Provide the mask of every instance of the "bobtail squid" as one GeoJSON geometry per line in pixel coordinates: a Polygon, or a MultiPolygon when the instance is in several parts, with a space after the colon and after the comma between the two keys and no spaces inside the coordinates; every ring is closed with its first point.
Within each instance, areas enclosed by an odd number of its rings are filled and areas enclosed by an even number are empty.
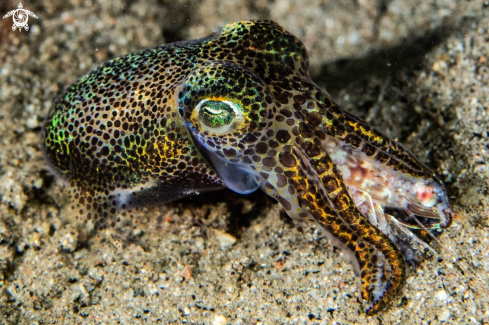
{"type": "Polygon", "coordinates": [[[132,228],[138,221],[131,213],[142,206],[156,202],[166,202],[197,193],[226,187],[238,193],[248,193],[260,189],[278,201],[290,217],[311,220],[337,245],[349,253],[361,283],[361,294],[369,316],[383,309],[401,292],[406,278],[406,248],[400,237],[420,229],[427,231],[448,227],[451,223],[452,212],[443,183],[403,145],[388,138],[365,122],[344,111],[309,78],[307,50],[297,38],[270,20],[231,22],[211,36],[197,40],[172,43],[128,54],[105,63],[77,81],[57,100],[49,113],[43,132],[43,147],[46,158],[53,172],[67,182],[59,212],[89,234],[104,228],[132,228]],[[403,212],[395,217],[384,212],[384,208],[395,208],[403,212]]]}

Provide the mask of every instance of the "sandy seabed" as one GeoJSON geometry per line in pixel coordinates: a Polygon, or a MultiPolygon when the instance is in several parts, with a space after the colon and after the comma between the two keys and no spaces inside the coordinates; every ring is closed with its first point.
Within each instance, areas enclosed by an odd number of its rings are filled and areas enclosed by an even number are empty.
{"type": "MultiPolygon", "coordinates": [[[[24,8],[34,12],[39,19],[29,18],[30,31],[12,31],[12,18],[0,20],[0,277],[0,324],[145,323],[238,324],[489,324],[489,217],[488,213],[489,141],[489,3],[484,1],[416,0],[369,0],[347,1],[293,0],[224,1],[220,0],[56,1],[23,2],[24,8]],[[57,95],[79,77],[105,61],[136,50],[178,40],[204,37],[229,21],[255,18],[272,18],[302,40],[310,53],[312,78],[347,110],[361,117],[386,134],[406,144],[424,162],[437,172],[446,184],[456,212],[460,215],[441,237],[446,252],[440,262],[435,259],[423,262],[409,277],[403,295],[385,312],[370,318],[362,312],[355,275],[347,257],[327,240],[313,224],[290,220],[279,205],[260,191],[244,197],[225,190],[146,210],[149,222],[127,238],[120,238],[120,245],[97,240],[81,247],[57,211],[63,185],[50,174],[39,149],[41,124],[57,95]]],[[[0,16],[18,7],[17,1],[1,1],[0,16]]]]}

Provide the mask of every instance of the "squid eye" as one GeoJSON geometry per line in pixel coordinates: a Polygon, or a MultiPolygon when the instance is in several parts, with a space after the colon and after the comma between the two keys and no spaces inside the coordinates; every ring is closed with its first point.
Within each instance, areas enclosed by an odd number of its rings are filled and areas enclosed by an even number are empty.
{"type": "Polygon", "coordinates": [[[233,120],[235,115],[230,105],[224,102],[214,101],[208,100],[200,106],[199,115],[199,120],[207,126],[213,128],[221,127],[230,124],[233,120]]]}
{"type": "Polygon", "coordinates": [[[201,124],[204,130],[206,130],[214,134],[222,134],[229,133],[235,130],[242,119],[242,115],[240,111],[234,103],[227,101],[210,100],[204,99],[196,106],[194,112],[198,120],[201,124]]]}

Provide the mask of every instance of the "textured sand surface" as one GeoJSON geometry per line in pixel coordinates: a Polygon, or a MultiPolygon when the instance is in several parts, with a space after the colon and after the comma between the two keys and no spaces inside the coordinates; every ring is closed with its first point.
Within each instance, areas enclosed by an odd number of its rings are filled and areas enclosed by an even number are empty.
{"type": "MultiPolygon", "coordinates": [[[[30,32],[12,32],[12,18],[0,20],[0,324],[143,323],[238,324],[489,324],[489,3],[484,1],[418,0],[392,0],[324,1],[316,0],[220,0],[56,1],[22,3],[40,18],[29,18],[30,32]],[[422,263],[408,279],[403,295],[393,302],[387,311],[374,317],[366,317],[359,302],[356,278],[347,257],[323,237],[313,224],[289,220],[278,204],[259,191],[244,197],[225,190],[146,210],[147,223],[128,237],[94,238],[89,245],[79,246],[68,222],[59,217],[58,205],[63,187],[48,171],[40,151],[40,132],[43,120],[56,96],[76,79],[103,62],[120,55],[167,42],[205,36],[230,21],[252,18],[272,18],[304,41],[311,58],[311,77],[347,110],[363,118],[388,135],[404,143],[445,180],[458,219],[440,238],[446,250],[442,261],[432,260],[422,263]]],[[[0,16],[19,6],[16,1],[1,1],[0,16]]]]}

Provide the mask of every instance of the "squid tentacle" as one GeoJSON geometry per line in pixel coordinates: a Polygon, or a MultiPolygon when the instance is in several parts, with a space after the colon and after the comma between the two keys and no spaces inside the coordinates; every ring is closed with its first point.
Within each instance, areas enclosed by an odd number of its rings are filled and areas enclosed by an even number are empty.
{"type": "Polygon", "coordinates": [[[393,298],[398,296],[404,286],[406,277],[406,270],[403,256],[394,243],[384,234],[369,222],[354,205],[344,185],[341,181],[341,177],[326,153],[312,159],[308,157],[294,146],[293,153],[299,162],[295,167],[296,174],[292,179],[292,183],[297,192],[300,205],[308,209],[316,222],[335,237],[353,253],[360,267],[362,287],[362,298],[372,303],[367,309],[367,315],[373,315],[384,308],[393,298]],[[385,261],[389,263],[390,273],[390,278],[385,281],[385,275],[377,262],[379,253],[383,256],[385,261]],[[381,293],[378,288],[382,287],[381,293]]]}

